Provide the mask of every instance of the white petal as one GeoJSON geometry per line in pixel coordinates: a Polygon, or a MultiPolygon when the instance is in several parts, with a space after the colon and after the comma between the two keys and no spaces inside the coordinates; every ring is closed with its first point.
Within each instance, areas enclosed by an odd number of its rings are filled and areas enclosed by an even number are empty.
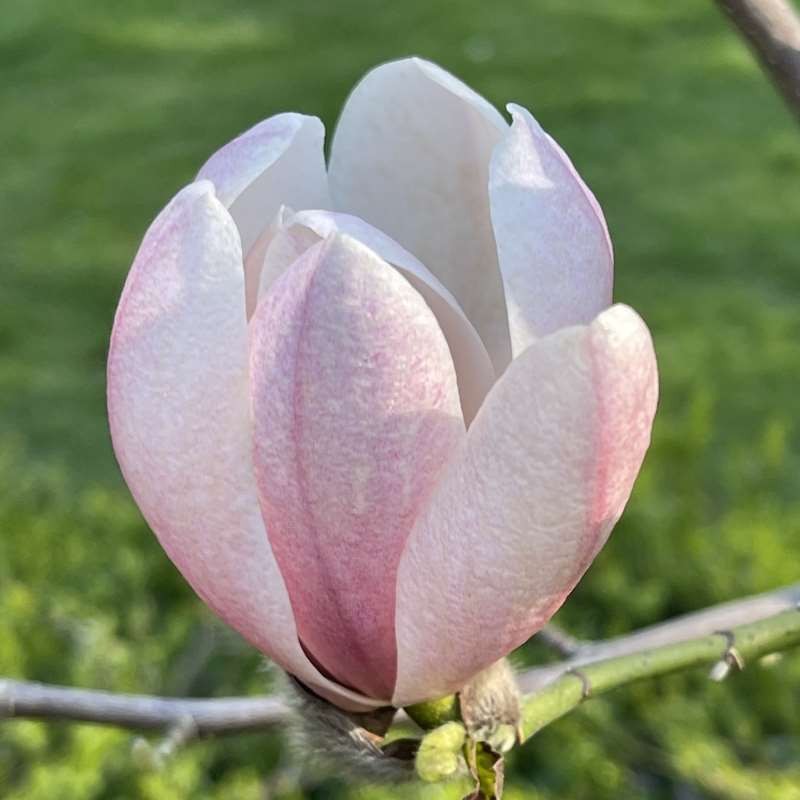
{"type": "Polygon", "coordinates": [[[514,357],[522,353],[533,340],[568,325],[585,324],[610,305],[613,279],[613,253],[607,228],[599,205],[562,150],[525,109],[510,104],[513,121],[512,128],[495,150],[491,164],[490,190],[492,219],[505,291],[514,357]]]}
{"type": "Polygon", "coordinates": [[[488,179],[491,152],[509,128],[500,114],[479,95],[437,66],[416,58],[384,64],[369,73],[350,95],[336,129],[331,150],[330,180],[335,209],[356,215],[383,231],[417,257],[452,292],[483,340],[498,372],[508,363],[510,352],[507,321],[489,210],[488,179]]]}
{"type": "Polygon", "coordinates": [[[283,113],[268,118],[242,134],[215,153],[199,171],[197,178],[211,180],[222,203],[228,207],[241,235],[243,254],[247,254],[259,236],[283,204],[298,208],[330,208],[330,202],[323,150],[324,140],[324,127],[318,118],[294,113],[283,113]]]}

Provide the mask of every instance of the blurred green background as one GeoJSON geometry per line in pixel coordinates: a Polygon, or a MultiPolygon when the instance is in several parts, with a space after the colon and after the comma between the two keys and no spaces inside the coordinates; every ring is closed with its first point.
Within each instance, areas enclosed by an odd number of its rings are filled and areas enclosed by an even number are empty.
{"type": "MultiPolygon", "coordinates": [[[[787,112],[725,20],[704,0],[546,0],[490,4],[482,0],[302,0],[213,2],[0,0],[0,675],[119,690],[205,696],[262,691],[268,680],[256,655],[214,621],[179,578],[139,516],[123,484],[111,452],[105,416],[104,361],[115,304],[130,262],[148,222],[215,148],[263,117],[287,109],[319,114],[330,131],[349,88],[374,63],[414,52],[439,62],[500,106],[509,100],[527,104],[570,153],[604,206],[617,250],[616,297],[637,307],[652,328],[660,361],[662,398],[651,451],[624,520],[558,619],[578,636],[603,638],[701,606],[798,580],[800,560],[800,136],[787,112]]],[[[713,685],[702,671],[637,685],[596,700],[544,731],[511,759],[509,798],[646,798],[763,800],[800,798],[800,653],[713,685]]],[[[131,756],[132,733],[89,726],[18,721],[0,724],[0,796],[12,800],[363,798],[416,797],[416,790],[375,789],[320,775],[276,735],[251,735],[192,744],[158,773],[137,768],[131,756]]],[[[518,658],[528,664],[545,655],[534,642],[518,658]]],[[[453,791],[433,788],[420,797],[453,797],[453,791]]]]}

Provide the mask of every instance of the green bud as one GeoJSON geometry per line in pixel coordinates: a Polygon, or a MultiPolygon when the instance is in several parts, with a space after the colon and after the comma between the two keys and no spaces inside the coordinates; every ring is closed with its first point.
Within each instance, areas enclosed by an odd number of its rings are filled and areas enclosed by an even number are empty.
{"type": "Polygon", "coordinates": [[[415,760],[416,770],[421,779],[428,782],[435,782],[445,780],[454,776],[461,766],[461,751],[467,735],[464,727],[460,722],[450,721],[427,733],[421,741],[415,760]]]}

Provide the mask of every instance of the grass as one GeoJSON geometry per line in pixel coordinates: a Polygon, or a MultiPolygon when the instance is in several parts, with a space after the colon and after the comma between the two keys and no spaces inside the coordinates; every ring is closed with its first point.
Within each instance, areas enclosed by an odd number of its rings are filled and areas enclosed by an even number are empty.
{"type": "MultiPolygon", "coordinates": [[[[331,130],[347,90],[370,65],[413,52],[442,63],[500,106],[509,100],[526,104],[571,154],[606,210],[617,254],[616,297],[637,307],[653,329],[663,381],[654,444],[628,511],[601,557],[560,614],[560,621],[581,636],[606,636],[713,602],[796,580],[800,534],[800,451],[797,386],[800,369],[800,139],[789,116],[745,49],[710,2],[613,0],[525,2],[342,0],[196,2],[31,0],[3,6],[0,45],[0,436],[0,674],[115,689],[205,694],[262,690],[266,681],[256,656],[210,619],[162,555],[127,494],[112,456],[105,417],[104,361],[116,300],[138,241],[155,213],[216,147],[261,118],[285,109],[317,113],[331,130]]],[[[696,673],[635,686],[593,702],[540,734],[512,760],[510,798],[798,798],[800,751],[797,711],[800,659],[795,654],[769,670],[756,666],[720,687],[696,673]]],[[[299,783],[282,738],[260,735],[192,745],[159,774],[138,771],[130,756],[131,735],[91,727],[14,722],[0,728],[0,793],[11,800],[153,798],[382,798],[395,795],[311,774],[299,783]]],[[[519,654],[522,663],[542,656],[533,644],[519,654]]],[[[424,797],[452,796],[435,788],[424,797]]]]}

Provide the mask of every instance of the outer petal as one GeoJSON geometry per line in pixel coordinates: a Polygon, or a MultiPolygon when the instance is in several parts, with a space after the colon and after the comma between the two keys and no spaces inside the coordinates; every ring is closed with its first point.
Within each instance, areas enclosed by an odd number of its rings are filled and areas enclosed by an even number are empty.
{"type": "MultiPolygon", "coordinates": [[[[298,208],[331,208],[323,149],[324,141],[324,126],[318,118],[294,113],[282,113],[262,121],[217,151],[199,171],[197,178],[214,182],[218,198],[230,211],[239,230],[248,266],[253,265],[259,270],[263,259],[263,248],[258,248],[258,239],[283,204],[298,208]],[[249,257],[252,249],[261,250],[261,256],[249,257]]],[[[259,276],[248,269],[247,286],[248,296],[256,294],[259,276]]]]}
{"type": "Polygon", "coordinates": [[[239,238],[229,214],[214,196],[212,185],[204,180],[184,188],[158,217],[146,235],[127,280],[115,320],[108,365],[108,400],[112,439],[124,476],[141,510],[167,552],[187,580],[212,609],[262,651],[318,691],[352,710],[377,704],[332,683],[317,672],[300,648],[286,589],[269,544],[259,510],[252,467],[249,409],[247,329],[241,297],[244,288],[239,238]]]}
{"type": "Polygon", "coordinates": [[[363,78],[347,101],[333,139],[330,166],[331,189],[336,209],[357,215],[382,230],[421,260],[451,291],[480,334],[499,372],[508,363],[510,351],[503,296],[489,211],[488,174],[491,152],[509,128],[499,113],[472,90],[435,65],[415,58],[382,65],[363,78]]]}
{"type": "Polygon", "coordinates": [[[275,233],[268,247],[261,277],[260,292],[265,292],[299,255],[319,240],[337,232],[350,236],[368,247],[384,260],[396,267],[409,282],[422,296],[435,316],[447,340],[456,371],[460,396],[465,422],[470,423],[495,380],[492,364],[480,337],[452,295],[430,271],[412,255],[384,233],[352,215],[326,211],[312,210],[281,216],[281,231],[275,233]]]}
{"type": "Polygon", "coordinates": [[[493,389],[471,427],[461,453],[452,460],[427,509],[410,536],[399,567],[397,608],[398,672],[395,703],[405,704],[459,689],[471,675],[510,652],[544,624],[565,599],[605,541],[624,508],[647,447],[657,398],[657,374],[652,344],[646,326],[630,308],[617,305],[600,315],[591,325],[564,329],[535,343],[511,365],[493,389]]]}
{"type": "Polygon", "coordinates": [[[510,104],[513,126],[495,151],[491,163],[490,183],[491,211],[508,312],[513,353],[516,358],[534,339],[569,325],[589,323],[600,311],[610,306],[613,280],[613,252],[604,217],[596,200],[575,170],[565,153],[524,108],[510,104]]]}
{"type": "Polygon", "coordinates": [[[354,239],[336,235],[310,249],[272,287],[253,316],[251,348],[256,471],[259,495],[272,546],[287,584],[301,638],[306,649],[329,674],[373,696],[390,697],[394,685],[396,665],[394,622],[395,578],[399,557],[412,524],[429,496],[446,459],[465,434],[451,357],[436,320],[418,293],[391,267],[354,239]]]}

